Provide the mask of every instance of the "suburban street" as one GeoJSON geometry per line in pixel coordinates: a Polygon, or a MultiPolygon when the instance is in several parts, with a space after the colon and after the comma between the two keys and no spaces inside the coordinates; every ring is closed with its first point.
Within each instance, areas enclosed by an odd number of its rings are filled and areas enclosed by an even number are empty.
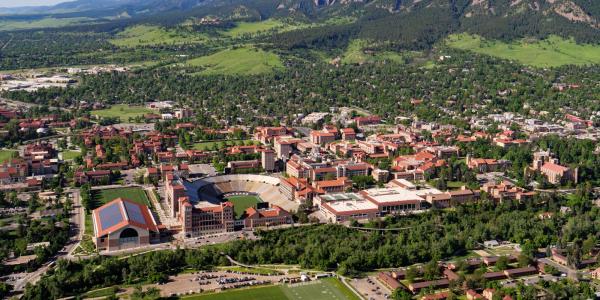
{"type": "Polygon", "coordinates": [[[69,259],[73,257],[72,254],[79,244],[85,231],[85,215],[83,206],[81,204],[80,194],[78,189],[66,190],[72,194],[73,206],[70,223],[70,240],[60,252],[48,262],[34,272],[28,273],[22,278],[16,281],[14,288],[15,291],[23,291],[27,283],[36,283],[52,266],[53,268],[55,262],[60,259],[69,259]]]}

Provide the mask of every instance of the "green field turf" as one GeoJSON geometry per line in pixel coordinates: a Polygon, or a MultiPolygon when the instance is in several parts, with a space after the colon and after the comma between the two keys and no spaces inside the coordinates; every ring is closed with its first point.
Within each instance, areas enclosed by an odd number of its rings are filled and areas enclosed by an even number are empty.
{"type": "Polygon", "coordinates": [[[486,40],[476,35],[462,34],[450,35],[446,43],[451,47],[511,60],[517,61],[523,64],[538,67],[553,67],[571,64],[578,65],[595,64],[600,63],[600,46],[587,44],[577,44],[573,39],[567,40],[556,36],[552,36],[547,39],[530,41],[526,40],[509,44],[501,41],[486,40]]]}
{"type": "Polygon", "coordinates": [[[129,27],[123,31],[117,34],[115,39],[110,40],[111,43],[117,46],[130,48],[134,47],[143,46],[165,44],[174,44],[195,43],[200,42],[205,40],[205,37],[199,34],[183,31],[185,30],[167,30],[157,26],[139,25],[137,26],[129,27]]]}
{"type": "Polygon", "coordinates": [[[250,47],[244,47],[235,49],[226,49],[208,56],[205,56],[189,60],[185,63],[189,66],[199,66],[207,68],[200,72],[199,75],[231,74],[250,75],[268,73],[279,68],[284,68],[280,58],[276,54],[259,49],[250,47]]]}
{"type": "Polygon", "coordinates": [[[149,113],[153,113],[154,111],[145,107],[139,106],[131,106],[124,104],[117,104],[119,105],[114,105],[107,109],[99,110],[95,110],[91,111],[91,115],[94,115],[103,118],[108,118],[119,117],[122,122],[127,122],[130,117],[133,118],[140,116],[140,117],[144,115],[149,113]]]}
{"type": "Polygon", "coordinates": [[[198,300],[360,300],[357,296],[337,279],[333,278],[329,278],[315,282],[311,282],[305,285],[295,286],[291,287],[287,285],[280,285],[229,291],[219,293],[193,296],[183,299],[198,300]]]}
{"type": "Polygon", "coordinates": [[[18,154],[19,153],[15,150],[6,150],[2,149],[4,150],[0,150],[0,163],[2,163],[9,160],[10,159],[16,157],[18,154]]]}
{"type": "Polygon", "coordinates": [[[81,156],[81,152],[79,151],[64,151],[60,154],[62,154],[62,159],[65,160],[70,160],[74,159],[79,156],[81,156]]]}
{"type": "Polygon", "coordinates": [[[197,143],[194,144],[193,148],[196,150],[208,151],[215,150],[215,144],[216,146],[216,150],[220,150],[225,148],[228,147],[236,145],[240,145],[240,143],[243,143],[243,145],[250,145],[259,143],[257,141],[249,140],[228,140],[226,141],[209,141],[197,143]]]}
{"type": "Polygon", "coordinates": [[[129,187],[131,188],[126,188],[106,189],[94,191],[94,198],[98,206],[100,206],[113,200],[117,198],[123,198],[131,200],[137,203],[146,205],[150,207],[150,203],[145,191],[143,189],[136,187],[129,187]]]}
{"type": "Polygon", "coordinates": [[[234,211],[236,218],[237,218],[241,217],[246,209],[250,207],[255,207],[257,203],[262,202],[262,201],[259,197],[255,196],[250,196],[242,195],[240,196],[233,196],[225,198],[226,201],[231,201],[234,205],[234,211]]]}

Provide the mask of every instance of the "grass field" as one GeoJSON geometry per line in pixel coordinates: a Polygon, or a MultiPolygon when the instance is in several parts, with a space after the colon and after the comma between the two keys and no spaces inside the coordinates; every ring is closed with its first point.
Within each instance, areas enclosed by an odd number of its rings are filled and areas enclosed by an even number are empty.
{"type": "Polygon", "coordinates": [[[16,150],[7,150],[3,149],[1,150],[0,151],[0,163],[2,163],[9,160],[10,159],[15,157],[19,154],[18,153],[16,150]]]}
{"type": "Polygon", "coordinates": [[[191,66],[199,66],[207,68],[199,73],[201,75],[226,74],[252,75],[257,74],[268,73],[278,68],[284,68],[280,58],[276,54],[251,47],[245,47],[234,49],[226,49],[208,56],[204,56],[186,61],[186,65],[191,66]]]}
{"type": "Polygon", "coordinates": [[[157,26],[139,25],[137,26],[129,27],[117,34],[116,38],[109,41],[116,46],[130,48],[140,46],[167,44],[174,44],[195,43],[200,42],[205,40],[205,37],[199,34],[188,32],[181,30],[178,31],[174,30],[167,30],[157,26]]]}
{"type": "Polygon", "coordinates": [[[269,20],[258,22],[240,22],[236,23],[236,27],[223,32],[224,35],[231,37],[237,37],[242,36],[248,34],[255,34],[268,31],[274,29],[282,28],[287,25],[282,22],[278,20],[274,19],[267,19],[269,20]]]}
{"type": "Polygon", "coordinates": [[[262,202],[262,201],[259,197],[255,196],[248,196],[243,195],[239,196],[232,196],[224,199],[227,201],[231,201],[234,205],[234,209],[235,217],[237,218],[241,217],[246,209],[250,207],[255,207],[257,203],[262,202]]]}
{"type": "Polygon", "coordinates": [[[220,267],[219,270],[228,270],[236,272],[240,272],[256,274],[268,275],[273,274],[281,274],[281,272],[280,271],[264,268],[251,268],[236,266],[228,266],[226,267],[220,267]]]}
{"type": "Polygon", "coordinates": [[[518,42],[508,44],[500,41],[486,40],[476,35],[462,34],[450,35],[446,43],[451,47],[511,60],[517,61],[523,64],[538,67],[553,67],[571,64],[578,65],[595,64],[600,63],[600,46],[585,44],[578,44],[572,39],[568,40],[556,36],[552,36],[544,40],[522,40],[518,42]]]}
{"type": "Polygon", "coordinates": [[[25,29],[48,28],[53,28],[65,26],[78,24],[87,21],[93,20],[93,19],[81,17],[73,18],[56,18],[49,17],[40,19],[28,21],[10,20],[6,20],[0,21],[0,31],[19,30],[25,29]]]}
{"type": "Polygon", "coordinates": [[[233,141],[234,140],[230,140],[226,141],[209,141],[197,143],[195,143],[193,149],[198,150],[207,151],[214,150],[215,144],[218,150],[228,147],[241,144],[240,143],[240,141],[244,145],[249,145],[258,143],[258,142],[250,140],[239,140],[233,141]]]}
{"type": "Polygon", "coordinates": [[[289,300],[360,300],[357,296],[337,279],[333,278],[327,278],[327,279],[311,282],[305,285],[297,286],[280,285],[247,289],[230,291],[219,293],[193,296],[183,299],[198,300],[289,300]]]}
{"type": "Polygon", "coordinates": [[[131,106],[124,104],[117,104],[119,105],[114,105],[107,109],[99,110],[95,110],[91,111],[91,115],[94,115],[103,118],[108,118],[119,117],[122,122],[127,122],[130,117],[134,118],[139,116],[140,117],[148,113],[152,113],[154,111],[145,107],[137,106],[131,106]]]}
{"type": "Polygon", "coordinates": [[[381,51],[370,54],[365,53],[365,48],[370,44],[367,40],[356,39],[351,41],[342,58],[342,63],[347,64],[359,64],[368,62],[389,61],[399,63],[404,63],[404,58],[402,53],[389,51],[381,51]]]}
{"type": "Polygon", "coordinates": [[[129,187],[131,188],[126,188],[106,189],[95,191],[93,195],[95,202],[100,206],[113,200],[117,198],[125,198],[134,201],[134,202],[146,205],[150,207],[151,205],[145,191],[143,189],[136,187],[129,187]]]}
{"type": "Polygon", "coordinates": [[[62,155],[63,160],[70,160],[74,159],[79,156],[81,156],[81,152],[79,151],[73,151],[67,150],[69,151],[64,151],[61,153],[62,155]]]}

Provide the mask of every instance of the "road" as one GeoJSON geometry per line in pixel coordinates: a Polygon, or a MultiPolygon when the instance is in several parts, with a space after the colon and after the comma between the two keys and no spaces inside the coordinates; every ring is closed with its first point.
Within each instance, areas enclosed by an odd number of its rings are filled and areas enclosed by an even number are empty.
{"type": "Polygon", "coordinates": [[[14,286],[14,291],[23,291],[27,283],[35,284],[49,269],[53,267],[55,262],[60,259],[68,259],[73,257],[72,254],[81,241],[85,230],[85,218],[84,209],[81,203],[80,195],[78,189],[66,190],[71,193],[73,200],[73,207],[70,222],[70,239],[63,249],[48,262],[34,272],[29,273],[20,280],[17,281],[14,286]]]}
{"type": "Polygon", "coordinates": [[[569,268],[563,265],[559,264],[552,260],[548,258],[539,258],[538,260],[546,264],[550,265],[554,267],[562,273],[567,274],[569,278],[573,278],[577,275],[577,271],[569,268]]]}

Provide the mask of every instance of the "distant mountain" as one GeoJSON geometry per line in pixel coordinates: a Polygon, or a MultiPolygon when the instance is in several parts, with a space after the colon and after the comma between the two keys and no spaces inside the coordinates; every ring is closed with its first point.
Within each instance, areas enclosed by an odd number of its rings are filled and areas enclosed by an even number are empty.
{"type": "Polygon", "coordinates": [[[201,4],[205,0],[75,0],[77,1],[66,2],[51,6],[26,7],[6,8],[0,8],[0,14],[5,15],[30,15],[41,14],[46,15],[82,13],[87,12],[93,12],[99,16],[104,12],[112,14],[116,11],[126,11],[135,14],[142,14],[157,13],[168,10],[180,9],[181,10],[192,8],[201,4]]]}

